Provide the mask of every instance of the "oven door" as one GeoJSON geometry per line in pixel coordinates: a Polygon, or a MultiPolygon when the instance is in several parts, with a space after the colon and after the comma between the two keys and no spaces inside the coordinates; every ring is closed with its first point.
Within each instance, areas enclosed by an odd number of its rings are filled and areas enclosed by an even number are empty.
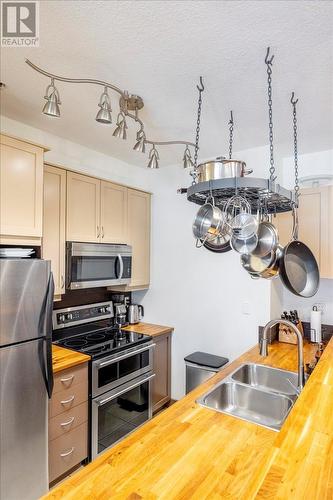
{"type": "Polygon", "coordinates": [[[73,289],[90,288],[115,285],[128,284],[131,278],[132,256],[132,250],[130,246],[126,245],[96,244],[90,243],[67,242],[66,247],[66,285],[67,289],[73,289]]]}
{"type": "Polygon", "coordinates": [[[94,397],[104,393],[129,381],[144,374],[153,370],[153,349],[156,345],[150,342],[145,344],[134,347],[122,352],[114,354],[100,360],[93,361],[92,366],[92,396],[94,397]]]}
{"type": "Polygon", "coordinates": [[[133,381],[127,383],[99,397],[92,399],[91,406],[92,423],[91,430],[91,457],[92,459],[143,424],[152,417],[152,397],[151,384],[152,380],[155,375],[151,372],[133,381]]]}

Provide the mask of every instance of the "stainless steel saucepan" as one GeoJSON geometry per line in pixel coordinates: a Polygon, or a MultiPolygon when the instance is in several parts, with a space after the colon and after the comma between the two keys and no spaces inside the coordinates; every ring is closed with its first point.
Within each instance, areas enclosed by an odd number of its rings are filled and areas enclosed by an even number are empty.
{"type": "Polygon", "coordinates": [[[246,163],[238,160],[217,158],[218,159],[213,160],[200,164],[197,168],[198,182],[205,182],[216,179],[229,178],[239,177],[243,177],[252,173],[253,171],[249,169],[246,169],[246,163]]]}

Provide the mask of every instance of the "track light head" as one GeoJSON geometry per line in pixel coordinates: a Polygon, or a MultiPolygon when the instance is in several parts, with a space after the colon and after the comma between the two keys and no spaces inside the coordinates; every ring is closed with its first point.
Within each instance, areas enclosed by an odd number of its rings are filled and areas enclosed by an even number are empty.
{"type": "Polygon", "coordinates": [[[157,151],[155,147],[155,145],[154,144],[151,150],[150,149],[149,157],[149,161],[147,167],[148,168],[153,169],[157,169],[159,168],[159,164],[158,159],[159,161],[159,156],[157,151]]]}
{"type": "Polygon", "coordinates": [[[144,132],[142,128],[137,134],[137,141],[134,146],[133,149],[140,152],[145,153],[145,143],[146,137],[144,132]]]}
{"type": "Polygon", "coordinates": [[[54,80],[52,78],[51,80],[51,84],[47,87],[44,98],[46,102],[43,108],[43,113],[49,116],[56,117],[60,117],[60,109],[59,105],[61,104],[59,93],[57,89],[54,84],[54,80]]]}
{"type": "Polygon", "coordinates": [[[100,99],[98,106],[100,108],[95,118],[97,122],[105,124],[110,124],[112,123],[111,108],[111,104],[109,96],[107,91],[107,87],[105,87],[100,99]]]}
{"type": "Polygon", "coordinates": [[[116,127],[113,133],[114,138],[115,137],[121,138],[124,140],[128,139],[127,138],[127,126],[125,116],[123,112],[119,112],[117,118],[116,127]]]}
{"type": "Polygon", "coordinates": [[[190,150],[189,149],[188,145],[187,145],[184,152],[183,161],[183,165],[184,169],[188,168],[192,168],[194,167],[194,163],[192,159],[190,150]]]}

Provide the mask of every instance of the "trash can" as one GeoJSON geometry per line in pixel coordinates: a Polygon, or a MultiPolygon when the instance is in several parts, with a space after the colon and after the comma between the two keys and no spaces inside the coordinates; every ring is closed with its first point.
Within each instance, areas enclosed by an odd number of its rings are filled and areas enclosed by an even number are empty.
{"type": "Polygon", "coordinates": [[[229,359],[227,358],[198,351],[193,353],[189,355],[184,358],[185,362],[186,372],[186,394],[205,381],[211,377],[217,372],[225,365],[229,362],[229,359]]]}

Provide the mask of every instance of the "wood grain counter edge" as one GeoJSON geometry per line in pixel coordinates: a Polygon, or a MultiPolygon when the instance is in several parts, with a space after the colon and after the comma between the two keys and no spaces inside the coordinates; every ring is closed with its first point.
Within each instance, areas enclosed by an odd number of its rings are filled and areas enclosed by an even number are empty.
{"type": "Polygon", "coordinates": [[[53,372],[56,373],[58,372],[86,362],[90,360],[90,356],[68,349],[56,345],[52,345],[52,356],[53,372]]]}

